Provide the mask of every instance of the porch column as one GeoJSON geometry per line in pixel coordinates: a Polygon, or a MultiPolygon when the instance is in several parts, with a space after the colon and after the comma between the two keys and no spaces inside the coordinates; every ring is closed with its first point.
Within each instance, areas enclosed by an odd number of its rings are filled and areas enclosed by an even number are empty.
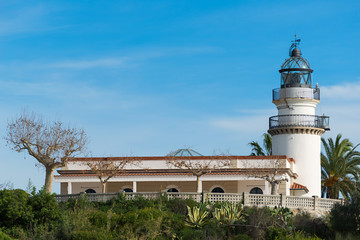
{"type": "Polygon", "coordinates": [[[265,181],[265,185],[264,194],[270,194],[270,192],[269,185],[270,185],[268,181],[264,180],[265,181]]]}
{"type": "Polygon", "coordinates": [[[73,183],[69,182],[67,184],[67,190],[68,194],[72,194],[72,184],[73,183]]]}
{"type": "Polygon", "coordinates": [[[137,192],[137,182],[135,181],[133,181],[133,192],[137,192]]]}
{"type": "Polygon", "coordinates": [[[290,196],[290,189],[291,185],[290,187],[290,181],[287,181],[285,182],[286,186],[286,195],[289,196],[290,196]]]}
{"type": "Polygon", "coordinates": [[[199,180],[199,192],[200,192],[204,191],[202,189],[202,180],[199,180]]]}

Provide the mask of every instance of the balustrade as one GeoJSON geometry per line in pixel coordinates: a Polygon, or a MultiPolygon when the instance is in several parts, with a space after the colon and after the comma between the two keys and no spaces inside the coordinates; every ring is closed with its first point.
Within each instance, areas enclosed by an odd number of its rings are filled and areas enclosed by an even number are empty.
{"type": "Polygon", "coordinates": [[[83,193],[77,194],[55,195],[57,202],[65,202],[72,198],[77,199],[86,196],[87,200],[91,202],[94,201],[108,201],[112,199],[117,198],[122,195],[128,200],[139,198],[150,199],[157,199],[164,195],[169,199],[173,199],[177,198],[182,199],[191,199],[198,202],[207,202],[213,203],[227,201],[233,203],[241,203],[245,206],[257,206],[261,207],[265,206],[272,207],[278,206],[285,207],[292,209],[315,209],[330,210],[335,203],[343,204],[343,200],[325,199],[314,197],[300,197],[296,196],[274,195],[251,194],[247,193],[240,194],[238,193],[209,193],[179,192],[166,193],[164,192],[144,192],[130,193],[108,193],[104,194],[92,193],[87,194],[83,193]]]}

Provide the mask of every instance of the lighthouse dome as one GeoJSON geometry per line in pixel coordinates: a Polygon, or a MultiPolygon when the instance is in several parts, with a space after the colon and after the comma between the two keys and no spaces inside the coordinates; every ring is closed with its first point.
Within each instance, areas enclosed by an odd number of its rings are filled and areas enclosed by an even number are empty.
{"type": "Polygon", "coordinates": [[[312,70],[309,63],[306,59],[301,56],[302,54],[299,48],[295,46],[295,48],[290,49],[290,58],[286,59],[282,65],[279,71],[281,74],[281,88],[294,87],[311,87],[312,83],[311,76],[312,70]]]}
{"type": "Polygon", "coordinates": [[[307,60],[300,56],[302,55],[300,50],[298,48],[294,48],[291,53],[290,58],[286,59],[284,63],[282,64],[281,69],[282,70],[288,69],[288,70],[292,69],[296,69],[300,68],[304,69],[308,69],[312,71],[310,67],[310,65],[307,60]]]}

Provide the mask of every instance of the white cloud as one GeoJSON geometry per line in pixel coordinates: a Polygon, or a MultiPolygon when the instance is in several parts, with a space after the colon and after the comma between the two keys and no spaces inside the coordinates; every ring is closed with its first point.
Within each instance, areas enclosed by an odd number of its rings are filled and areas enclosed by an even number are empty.
{"type": "Polygon", "coordinates": [[[360,81],[357,82],[347,83],[340,85],[327,86],[321,87],[321,98],[330,99],[337,100],[335,101],[342,100],[360,100],[360,81]]]}

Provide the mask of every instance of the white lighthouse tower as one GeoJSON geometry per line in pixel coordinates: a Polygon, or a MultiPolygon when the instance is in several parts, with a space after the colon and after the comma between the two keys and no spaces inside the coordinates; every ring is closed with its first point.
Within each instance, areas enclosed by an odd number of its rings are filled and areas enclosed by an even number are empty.
{"type": "Polygon", "coordinates": [[[272,155],[284,155],[295,160],[295,171],[299,177],[292,181],[304,186],[309,190],[304,196],[321,196],[321,163],[320,159],[321,149],[321,135],[327,130],[329,130],[329,117],[325,116],[315,116],[315,110],[317,105],[320,101],[320,90],[317,85],[313,88],[311,74],[313,71],[310,67],[308,61],[301,56],[302,54],[298,46],[301,41],[295,37],[295,40],[291,46],[289,53],[290,57],[282,65],[279,71],[281,74],[281,87],[273,90],[273,102],[276,106],[278,110],[278,115],[269,118],[269,132],[273,138],[272,151],[272,155]]]}

